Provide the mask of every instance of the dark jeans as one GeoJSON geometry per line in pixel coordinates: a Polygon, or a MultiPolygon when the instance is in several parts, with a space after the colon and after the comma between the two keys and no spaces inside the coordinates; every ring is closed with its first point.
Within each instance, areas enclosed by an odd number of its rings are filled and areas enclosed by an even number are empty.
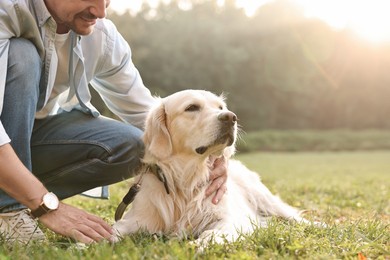
{"type": "MultiPolygon", "coordinates": [[[[49,191],[54,192],[59,198],[64,199],[95,187],[112,184],[131,177],[140,164],[140,160],[144,148],[141,139],[142,131],[131,125],[101,116],[96,118],[76,110],[38,120],[34,119],[40,92],[39,85],[41,74],[41,64],[38,54],[34,45],[25,39],[11,39],[3,109],[0,118],[11,140],[11,145],[27,168],[42,181],[49,191]]],[[[24,208],[0,189],[0,211],[4,212],[24,208]]]]}

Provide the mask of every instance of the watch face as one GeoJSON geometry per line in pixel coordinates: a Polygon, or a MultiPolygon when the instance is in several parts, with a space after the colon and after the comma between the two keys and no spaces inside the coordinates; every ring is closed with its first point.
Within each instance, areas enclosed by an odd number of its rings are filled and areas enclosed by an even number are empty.
{"type": "Polygon", "coordinates": [[[43,198],[43,202],[47,208],[48,207],[50,210],[54,210],[57,209],[59,205],[59,201],[56,195],[55,194],[50,192],[51,193],[47,193],[43,198]]]}

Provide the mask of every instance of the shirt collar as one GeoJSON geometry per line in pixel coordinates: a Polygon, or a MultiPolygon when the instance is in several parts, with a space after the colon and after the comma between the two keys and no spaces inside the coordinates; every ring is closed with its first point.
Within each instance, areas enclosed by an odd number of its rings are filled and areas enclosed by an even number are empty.
{"type": "MultiPolygon", "coordinates": [[[[39,27],[42,27],[52,16],[48,10],[44,2],[44,0],[32,0],[36,15],[39,27]]],[[[81,37],[82,36],[78,35],[72,31],[71,32],[71,33],[76,35],[75,40],[72,44],[74,46],[80,41],[81,37]]]]}
{"type": "Polygon", "coordinates": [[[44,2],[44,0],[32,0],[36,15],[39,26],[40,27],[42,27],[51,16],[44,2]]]}

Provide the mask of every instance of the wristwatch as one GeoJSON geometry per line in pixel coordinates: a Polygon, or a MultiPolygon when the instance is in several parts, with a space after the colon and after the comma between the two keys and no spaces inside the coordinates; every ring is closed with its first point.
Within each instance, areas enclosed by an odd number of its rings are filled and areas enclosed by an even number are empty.
{"type": "Polygon", "coordinates": [[[59,200],[57,196],[54,193],[50,192],[46,194],[45,194],[42,199],[42,202],[38,208],[34,210],[31,210],[31,214],[34,218],[38,218],[45,214],[54,210],[58,209],[59,205],[59,200]]]}

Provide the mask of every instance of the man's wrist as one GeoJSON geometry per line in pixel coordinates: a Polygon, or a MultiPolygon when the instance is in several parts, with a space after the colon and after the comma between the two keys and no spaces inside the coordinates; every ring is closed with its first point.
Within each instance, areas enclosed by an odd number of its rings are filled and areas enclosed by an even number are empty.
{"type": "Polygon", "coordinates": [[[29,190],[29,192],[27,196],[27,201],[26,199],[25,206],[26,206],[31,210],[38,208],[42,201],[43,196],[49,192],[43,185],[41,187],[37,187],[33,189],[29,190]]]}
{"type": "Polygon", "coordinates": [[[47,192],[41,199],[41,201],[38,207],[34,208],[31,209],[31,215],[36,218],[38,218],[45,214],[58,209],[59,205],[59,200],[57,196],[53,193],[51,192],[47,192]]]}

